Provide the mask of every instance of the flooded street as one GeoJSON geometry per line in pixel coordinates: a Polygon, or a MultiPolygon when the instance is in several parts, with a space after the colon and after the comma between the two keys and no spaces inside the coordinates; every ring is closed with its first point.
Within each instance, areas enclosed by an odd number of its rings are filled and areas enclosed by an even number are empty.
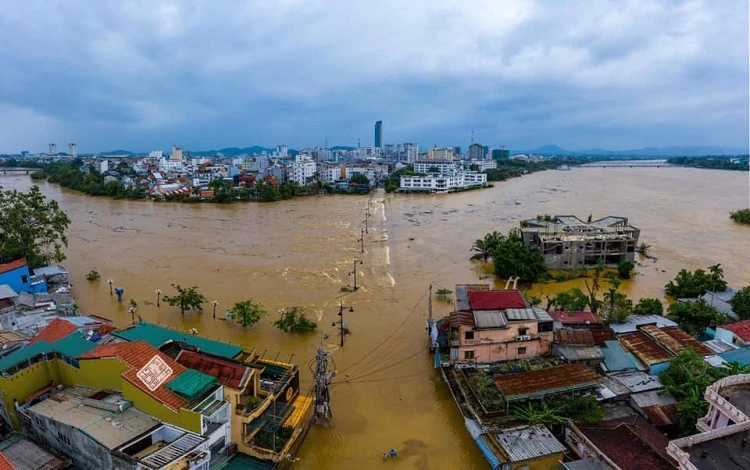
{"type": "MultiPolygon", "coordinates": [[[[428,283],[452,289],[455,283],[493,282],[487,268],[469,261],[471,242],[492,230],[505,231],[538,214],[573,214],[582,217],[625,216],[642,231],[640,241],[649,243],[658,261],[641,259],[635,278],[621,287],[631,298],[663,297],[663,286],[682,268],[694,269],[721,262],[730,286],[750,285],[750,227],[732,223],[728,212],[748,205],[748,173],[678,168],[590,168],[543,172],[500,183],[491,189],[446,195],[395,195],[306,197],[272,204],[196,205],[111,200],[86,196],[46,183],[39,184],[44,193],[58,201],[72,219],[66,262],[81,311],[114,319],[119,325],[129,322],[127,299],[138,301],[138,314],[145,320],[183,329],[197,328],[200,335],[255,348],[261,353],[300,364],[304,390],[311,386],[309,364],[320,342],[333,350],[338,374],[332,392],[332,426],[312,428],[301,450],[296,468],[315,469],[369,468],[378,464],[383,451],[398,448],[397,468],[487,468],[445,386],[431,367],[425,330],[428,283]],[[178,308],[156,305],[156,288],[172,295],[171,283],[198,287],[209,301],[218,300],[217,318],[236,301],[251,298],[267,306],[269,316],[250,329],[213,317],[210,303],[201,314],[189,312],[182,318],[178,308]],[[272,326],[280,307],[300,305],[319,322],[320,334],[285,334],[272,326]],[[339,349],[336,322],[340,301],[355,312],[345,311],[344,320],[352,332],[339,349]],[[109,294],[107,279],[124,288],[124,302],[120,306],[109,294]],[[362,255],[358,241],[368,205],[371,213],[362,255]],[[84,280],[91,268],[100,272],[102,280],[92,283],[84,280]],[[364,262],[356,266],[359,289],[350,293],[356,259],[364,262]]],[[[541,296],[582,284],[581,280],[532,286],[531,293],[541,296]]],[[[32,185],[28,176],[0,176],[0,186],[22,190],[32,185]]],[[[434,302],[436,316],[449,312],[448,303],[434,302]]]]}

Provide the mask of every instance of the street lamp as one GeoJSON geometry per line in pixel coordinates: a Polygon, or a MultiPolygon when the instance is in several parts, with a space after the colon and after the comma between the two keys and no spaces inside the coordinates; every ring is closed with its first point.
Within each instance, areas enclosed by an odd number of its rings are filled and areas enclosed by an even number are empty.
{"type": "Polygon", "coordinates": [[[215,320],[216,316],[216,309],[219,304],[220,303],[216,300],[213,300],[211,303],[213,307],[213,317],[215,320]]]}
{"type": "Polygon", "coordinates": [[[162,290],[157,288],[155,292],[157,296],[157,308],[160,307],[160,298],[162,294],[162,290]]]}
{"type": "Polygon", "coordinates": [[[363,229],[361,229],[361,235],[358,241],[360,242],[361,246],[361,254],[364,253],[364,236],[365,230],[363,229]]]}
{"type": "Polygon", "coordinates": [[[137,309],[136,308],[135,306],[131,306],[128,310],[128,311],[131,315],[131,323],[135,324],[134,317],[135,314],[137,309]]]}
{"type": "Polygon", "coordinates": [[[107,282],[109,286],[110,295],[112,298],[113,294],[113,281],[111,278],[107,280],[107,282]]]}
{"type": "Polygon", "coordinates": [[[357,264],[363,264],[363,261],[359,260],[354,260],[353,263],[353,271],[348,274],[354,276],[354,282],[353,289],[355,292],[358,288],[357,283],[357,267],[356,269],[357,264]]]}
{"type": "MultiPolygon", "coordinates": [[[[338,315],[340,318],[339,322],[340,332],[340,346],[343,347],[344,345],[344,326],[343,315],[345,307],[342,301],[340,304],[338,315]]],[[[347,310],[351,313],[355,311],[352,306],[349,306],[347,310]]],[[[332,326],[336,327],[336,322],[332,322],[332,326]]]]}

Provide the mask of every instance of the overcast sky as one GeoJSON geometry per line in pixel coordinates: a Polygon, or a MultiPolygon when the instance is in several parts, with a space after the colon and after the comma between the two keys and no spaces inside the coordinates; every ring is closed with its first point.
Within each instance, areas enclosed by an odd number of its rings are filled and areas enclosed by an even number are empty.
{"type": "Polygon", "coordinates": [[[468,146],[472,129],[478,142],[525,150],[552,142],[568,149],[604,148],[620,150],[646,146],[705,145],[744,148],[748,147],[748,0],[663,1],[651,0],[486,0],[434,0],[84,1],[23,0],[2,2],[0,26],[0,152],[41,151],[52,141],[62,150],[68,142],[76,142],[81,153],[118,149],[143,150],[167,148],[174,143],[193,150],[284,143],[294,148],[328,145],[372,145],[374,121],[384,120],[385,143],[417,141],[423,148],[434,144],[468,146]]]}

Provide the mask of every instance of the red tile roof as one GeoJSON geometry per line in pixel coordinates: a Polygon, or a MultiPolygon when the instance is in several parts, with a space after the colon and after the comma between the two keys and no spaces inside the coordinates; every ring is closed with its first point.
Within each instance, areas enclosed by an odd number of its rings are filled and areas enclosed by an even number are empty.
{"type": "Polygon", "coordinates": [[[56,318],[43,329],[33,338],[29,342],[29,344],[33,344],[41,340],[44,340],[50,343],[55,342],[69,335],[77,330],[77,327],[73,324],[65,320],[58,318],[56,318]]]}
{"type": "Polygon", "coordinates": [[[0,453],[0,470],[16,470],[16,468],[7,458],[1,451],[0,453]]]}
{"type": "Polygon", "coordinates": [[[200,353],[184,350],[177,356],[177,362],[187,368],[194,369],[211,376],[218,378],[220,383],[225,386],[236,389],[242,388],[249,374],[249,368],[227,361],[205,355],[200,353]]]}
{"type": "Polygon", "coordinates": [[[27,265],[26,259],[19,259],[5,264],[0,264],[0,274],[6,273],[25,266],[27,265]]]}
{"type": "Polygon", "coordinates": [[[528,306],[521,292],[517,290],[496,290],[492,291],[468,291],[469,304],[473,310],[498,310],[512,308],[525,308],[528,306]]]}
{"type": "Polygon", "coordinates": [[[603,324],[602,320],[597,314],[590,312],[577,312],[553,311],[548,313],[553,319],[556,322],[564,324],[603,324]]]}
{"type": "Polygon", "coordinates": [[[629,417],[605,421],[595,425],[576,425],[581,432],[605,455],[623,470],[672,470],[677,467],[666,452],[666,448],[669,442],[667,438],[642,418],[638,416],[629,417]]]}
{"type": "Polygon", "coordinates": [[[184,372],[186,368],[144,341],[140,341],[104,344],[80,356],[81,360],[112,357],[117,358],[131,368],[121,376],[133,385],[175,411],[189,404],[186,400],[166,389],[165,385],[184,372]],[[151,391],[137,376],[138,371],[144,367],[156,354],[172,369],[172,373],[155,391],[151,391]]]}
{"type": "Polygon", "coordinates": [[[534,370],[525,372],[497,375],[492,378],[503,397],[507,400],[535,397],[540,397],[594,386],[598,381],[600,377],[586,365],[582,363],[565,365],[534,370]]]}
{"type": "Polygon", "coordinates": [[[728,330],[735,334],[740,339],[745,342],[750,342],[750,320],[745,320],[743,321],[737,322],[724,325],[721,325],[720,328],[728,330]]]}
{"type": "Polygon", "coordinates": [[[676,355],[688,347],[692,348],[696,353],[702,356],[714,355],[716,353],[700,342],[678,327],[669,327],[659,328],[654,325],[646,325],[639,328],[649,336],[671,352],[676,355]]]}
{"type": "Polygon", "coordinates": [[[649,368],[653,365],[668,361],[674,356],[671,353],[641,331],[624,334],[619,336],[619,340],[621,344],[638,358],[645,366],[649,368]]]}

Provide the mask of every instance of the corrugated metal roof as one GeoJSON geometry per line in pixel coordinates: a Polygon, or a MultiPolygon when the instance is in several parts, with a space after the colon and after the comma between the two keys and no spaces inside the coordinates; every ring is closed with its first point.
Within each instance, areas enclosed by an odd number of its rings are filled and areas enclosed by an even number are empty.
{"type": "Polygon", "coordinates": [[[52,265],[50,266],[46,266],[34,269],[33,272],[34,275],[54,276],[57,275],[67,275],[68,271],[61,266],[57,265],[52,265]]]}
{"type": "Polygon", "coordinates": [[[533,308],[509,308],[505,310],[508,320],[513,321],[518,321],[529,320],[534,321],[538,320],[537,316],[533,308]]]}
{"type": "Polygon", "coordinates": [[[675,322],[665,317],[658,315],[631,315],[622,323],[611,324],[610,327],[616,334],[622,334],[636,331],[640,325],[654,324],[660,328],[670,326],[674,327],[679,326],[675,322]]]}
{"type": "Polygon", "coordinates": [[[471,312],[463,311],[456,311],[450,313],[449,318],[449,323],[451,327],[455,327],[461,325],[469,326],[473,328],[475,325],[475,321],[474,316],[471,312]]]}
{"type": "Polygon", "coordinates": [[[563,467],[562,468],[566,470],[610,470],[609,466],[597,459],[593,458],[587,458],[585,459],[562,463],[563,467]]]}
{"type": "Polygon", "coordinates": [[[619,337],[620,342],[629,350],[647,367],[669,361],[674,355],[665,349],[641,331],[624,334],[619,337]]]}
{"type": "Polygon", "coordinates": [[[712,340],[706,341],[702,343],[717,353],[723,353],[733,351],[739,348],[737,346],[718,339],[714,339],[712,340]]]}
{"type": "Polygon", "coordinates": [[[238,346],[211,340],[192,335],[185,332],[170,329],[144,322],[141,322],[130,328],[119,331],[113,333],[113,335],[132,341],[143,340],[157,348],[161,347],[163,344],[171,340],[177,342],[184,341],[189,345],[194,346],[208,353],[232,359],[241,353],[243,349],[238,346]]]}
{"type": "Polygon", "coordinates": [[[532,307],[536,315],[537,319],[541,322],[551,322],[554,320],[553,319],[546,310],[536,307],[532,307]]]}
{"type": "Polygon", "coordinates": [[[468,291],[469,302],[472,310],[492,310],[514,308],[526,308],[528,305],[521,292],[517,290],[495,290],[491,291],[468,291]]]}
{"type": "Polygon", "coordinates": [[[741,339],[746,342],[750,342],[750,320],[743,320],[745,321],[736,322],[728,324],[722,325],[717,328],[721,328],[730,331],[735,335],[741,339]]]}
{"type": "Polygon", "coordinates": [[[649,375],[644,372],[636,371],[630,371],[632,372],[627,372],[612,374],[608,377],[616,381],[626,388],[627,388],[630,393],[637,393],[662,389],[663,385],[654,377],[649,375]]]}
{"type": "Polygon", "coordinates": [[[250,374],[250,368],[241,365],[211,357],[197,352],[182,350],[175,361],[190,369],[194,369],[217,378],[225,386],[237,389],[243,388],[250,374]]]}
{"type": "Polygon", "coordinates": [[[468,292],[473,291],[489,291],[490,289],[489,285],[485,284],[456,284],[456,294],[457,306],[458,310],[470,310],[471,306],[470,307],[469,301],[468,292]]]}
{"type": "Polygon", "coordinates": [[[675,355],[689,347],[693,349],[698,354],[702,356],[712,355],[713,351],[695,339],[678,327],[669,327],[659,328],[654,325],[646,325],[640,328],[646,334],[675,355]]]}
{"type": "Polygon", "coordinates": [[[553,311],[548,313],[554,321],[563,325],[575,324],[586,325],[590,324],[599,325],[603,323],[601,319],[597,314],[590,312],[577,312],[553,311]]]}
{"type": "Polygon", "coordinates": [[[542,425],[535,425],[533,426],[525,426],[500,430],[496,436],[497,441],[508,456],[511,462],[518,462],[533,459],[552,454],[564,452],[565,448],[552,434],[547,428],[542,425]]]}
{"type": "Polygon", "coordinates": [[[13,298],[18,296],[18,292],[17,294],[10,286],[6,284],[2,284],[1,286],[0,284],[0,300],[13,298]]]}
{"type": "Polygon", "coordinates": [[[501,310],[482,310],[480,311],[474,311],[473,314],[475,327],[479,329],[486,328],[501,328],[507,326],[507,321],[504,312],[501,310]]]}
{"type": "Polygon", "coordinates": [[[728,362],[736,362],[742,365],[746,365],[750,364],[750,348],[741,348],[730,352],[719,354],[719,356],[728,362]]]}
{"type": "Polygon", "coordinates": [[[80,333],[74,333],[53,343],[53,349],[66,355],[72,358],[75,358],[97,347],[96,343],[86,340],[80,333]]]}
{"type": "Polygon", "coordinates": [[[540,397],[570,391],[595,387],[600,377],[582,362],[577,364],[565,365],[523,372],[497,375],[493,377],[493,381],[506,401],[510,401],[533,397],[540,397]]]}
{"type": "Polygon", "coordinates": [[[604,356],[600,348],[596,346],[580,346],[561,344],[554,344],[552,348],[552,355],[559,357],[563,357],[569,361],[603,360],[604,356]]]}
{"type": "Polygon", "coordinates": [[[632,354],[625,350],[619,342],[615,340],[605,341],[605,348],[602,350],[604,355],[604,365],[607,371],[611,372],[629,370],[643,370],[645,369],[632,354]]]}
{"type": "Polygon", "coordinates": [[[562,329],[554,331],[554,335],[555,341],[562,344],[572,345],[591,346],[595,346],[594,338],[591,330],[585,329],[562,329]]]}
{"type": "Polygon", "coordinates": [[[0,264],[0,275],[14,270],[20,268],[27,266],[27,263],[25,259],[20,259],[4,264],[0,264]]]}
{"type": "Polygon", "coordinates": [[[636,405],[640,408],[655,406],[675,405],[677,402],[673,396],[667,391],[662,389],[663,390],[654,390],[638,393],[631,394],[631,399],[635,405],[636,405]]]}

